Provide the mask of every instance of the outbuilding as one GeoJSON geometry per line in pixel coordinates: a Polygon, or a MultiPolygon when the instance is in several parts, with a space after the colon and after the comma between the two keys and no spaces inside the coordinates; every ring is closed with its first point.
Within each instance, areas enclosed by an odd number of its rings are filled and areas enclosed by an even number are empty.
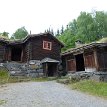
{"type": "Polygon", "coordinates": [[[70,49],[62,53],[61,58],[62,56],[62,62],[64,70],[65,71],[69,73],[72,73],[80,71],[100,71],[104,72],[107,71],[107,43],[89,43],[91,44],[87,44],[79,45],[78,47],[70,49]]]}

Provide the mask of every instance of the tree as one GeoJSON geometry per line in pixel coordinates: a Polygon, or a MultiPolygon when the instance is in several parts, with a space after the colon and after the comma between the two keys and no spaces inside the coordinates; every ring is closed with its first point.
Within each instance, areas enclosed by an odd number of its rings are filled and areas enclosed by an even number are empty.
{"type": "Polygon", "coordinates": [[[11,38],[11,39],[15,38],[13,39],[21,39],[25,38],[28,34],[28,31],[24,28],[26,27],[22,27],[18,29],[15,31],[15,34],[14,32],[11,38]]]}
{"type": "Polygon", "coordinates": [[[95,18],[96,30],[96,34],[98,38],[101,38],[107,36],[107,13],[106,13],[102,11],[96,11],[95,18]]]}
{"type": "Polygon", "coordinates": [[[62,24],[61,30],[61,34],[65,33],[64,32],[64,28],[62,24]]]}
{"type": "Polygon", "coordinates": [[[85,43],[88,43],[99,40],[100,39],[103,37],[107,37],[107,13],[102,11],[94,11],[93,13],[81,12],[79,16],[67,25],[62,34],[60,32],[60,35],[58,30],[57,33],[58,36],[56,37],[63,42],[65,43],[65,47],[62,49],[64,50],[75,47],[75,42],[76,40],[80,40],[85,43]]]}
{"type": "Polygon", "coordinates": [[[58,30],[57,28],[56,36],[59,36],[60,34],[59,28],[58,30]]]}
{"type": "Polygon", "coordinates": [[[80,35],[78,36],[83,35],[84,36],[85,42],[91,42],[91,36],[94,36],[91,34],[95,34],[91,31],[95,30],[93,28],[93,23],[94,21],[91,14],[89,13],[83,12],[82,11],[80,15],[77,19],[77,26],[78,30],[77,35],[80,35]]]}
{"type": "Polygon", "coordinates": [[[69,28],[70,28],[73,35],[76,35],[78,30],[77,27],[77,22],[75,18],[72,23],[71,21],[69,24],[69,28]]]}
{"type": "Polygon", "coordinates": [[[2,36],[6,38],[9,38],[8,34],[9,36],[9,33],[4,31],[5,32],[1,33],[1,37],[2,36]]]}

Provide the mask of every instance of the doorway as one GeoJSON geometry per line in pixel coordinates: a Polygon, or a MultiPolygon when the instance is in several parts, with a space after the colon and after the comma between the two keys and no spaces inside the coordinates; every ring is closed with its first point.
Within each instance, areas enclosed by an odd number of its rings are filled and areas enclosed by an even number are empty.
{"type": "Polygon", "coordinates": [[[15,47],[13,49],[12,47],[11,54],[11,60],[14,61],[21,61],[21,57],[22,49],[23,48],[15,47]]]}
{"type": "Polygon", "coordinates": [[[84,60],[83,54],[80,54],[75,56],[76,60],[76,71],[85,71],[84,60]]]}
{"type": "Polygon", "coordinates": [[[48,63],[48,71],[47,75],[50,77],[54,76],[57,70],[57,63],[48,63]]]}

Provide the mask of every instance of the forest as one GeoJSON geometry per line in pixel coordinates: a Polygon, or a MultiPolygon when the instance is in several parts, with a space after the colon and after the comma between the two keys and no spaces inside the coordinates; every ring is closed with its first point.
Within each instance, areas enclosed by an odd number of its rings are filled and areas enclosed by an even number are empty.
{"type": "Polygon", "coordinates": [[[56,35],[57,38],[65,44],[65,47],[61,50],[64,51],[70,48],[74,48],[75,46],[75,41],[80,40],[84,43],[96,42],[97,41],[103,38],[107,37],[107,13],[103,11],[95,11],[91,13],[83,12],[81,12],[79,16],[78,15],[77,19],[72,20],[74,21],[69,22],[65,29],[64,29],[63,25],[60,30],[58,28],[56,35]]]}

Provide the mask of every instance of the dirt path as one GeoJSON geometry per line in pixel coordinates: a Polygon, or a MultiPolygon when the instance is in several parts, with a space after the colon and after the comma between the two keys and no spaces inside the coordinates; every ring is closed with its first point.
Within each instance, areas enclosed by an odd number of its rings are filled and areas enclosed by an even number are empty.
{"type": "Polygon", "coordinates": [[[103,100],[103,99],[87,95],[83,93],[73,90],[68,89],[68,88],[61,84],[59,84],[53,81],[49,82],[36,82],[20,83],[8,84],[5,88],[5,86],[0,88],[0,100],[3,100],[4,102],[4,104],[0,105],[0,107],[107,107],[107,100],[103,100]]]}

